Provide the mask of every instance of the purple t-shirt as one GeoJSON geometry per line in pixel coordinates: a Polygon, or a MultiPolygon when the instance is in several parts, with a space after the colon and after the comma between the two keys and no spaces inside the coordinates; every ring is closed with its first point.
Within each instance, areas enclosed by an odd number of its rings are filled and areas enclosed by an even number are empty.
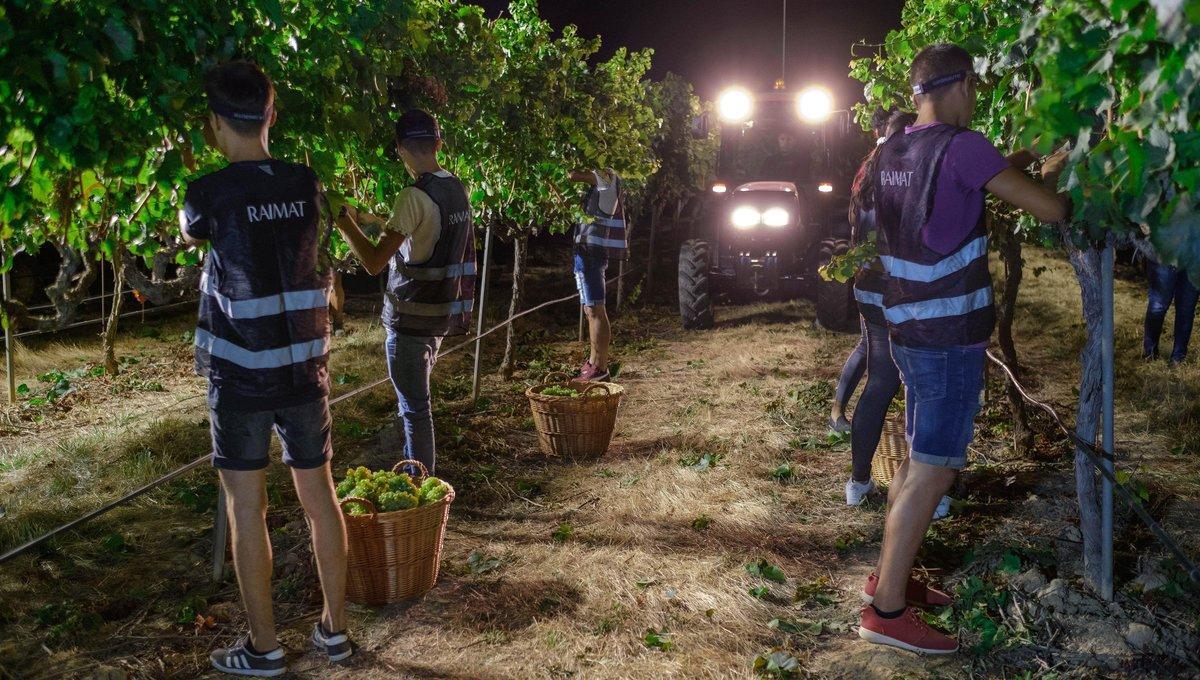
{"type": "MultiPolygon", "coordinates": [[[[984,185],[1010,165],[990,141],[978,132],[969,131],[956,135],[949,143],[937,180],[932,212],[923,232],[923,240],[926,246],[943,255],[949,254],[960,245],[976,224],[984,207],[984,185]]],[[[905,135],[945,123],[935,123],[906,127],[905,135]]]]}

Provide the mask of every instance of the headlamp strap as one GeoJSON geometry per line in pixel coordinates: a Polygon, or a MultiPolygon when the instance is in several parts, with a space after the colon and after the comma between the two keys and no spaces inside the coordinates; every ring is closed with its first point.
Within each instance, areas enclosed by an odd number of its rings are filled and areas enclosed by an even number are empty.
{"type": "Polygon", "coordinates": [[[957,82],[964,80],[974,72],[968,70],[964,70],[936,77],[922,83],[912,86],[913,94],[926,94],[932,90],[957,82]]]}

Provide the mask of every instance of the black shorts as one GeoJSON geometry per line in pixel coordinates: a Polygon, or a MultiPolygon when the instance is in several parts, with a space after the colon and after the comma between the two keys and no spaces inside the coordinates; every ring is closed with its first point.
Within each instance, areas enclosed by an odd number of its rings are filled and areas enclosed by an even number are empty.
{"type": "Polygon", "coordinates": [[[249,412],[222,408],[210,409],[210,426],[213,446],[212,465],[221,470],[252,471],[264,469],[269,463],[268,453],[272,429],[277,432],[282,444],[283,462],[294,469],[314,469],[324,465],[332,458],[331,429],[331,418],[327,396],[309,403],[279,409],[249,412]]]}

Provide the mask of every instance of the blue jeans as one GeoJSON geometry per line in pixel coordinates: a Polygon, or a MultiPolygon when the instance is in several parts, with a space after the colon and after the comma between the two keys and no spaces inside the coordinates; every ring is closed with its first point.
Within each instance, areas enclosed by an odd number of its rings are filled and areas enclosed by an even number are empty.
{"type": "Polygon", "coordinates": [[[608,262],[607,254],[603,251],[596,253],[576,250],[574,257],[574,272],[580,296],[581,304],[587,306],[603,305],[606,301],[606,286],[605,275],[608,262]]]}
{"type": "Polygon", "coordinates": [[[398,410],[405,432],[404,458],[417,460],[425,465],[431,475],[435,474],[435,439],[431,405],[430,378],[442,341],[441,337],[410,336],[388,329],[385,346],[389,374],[398,398],[398,410]]]}
{"type": "Polygon", "coordinates": [[[1170,266],[1148,262],[1149,298],[1144,325],[1144,357],[1158,357],[1158,345],[1168,308],[1174,301],[1175,307],[1174,343],[1170,361],[1182,362],[1186,357],[1189,342],[1192,331],[1197,303],[1200,293],[1185,272],[1170,266]]]}
{"type": "Polygon", "coordinates": [[[879,442],[889,406],[899,390],[901,382],[899,372],[892,357],[892,348],[886,327],[873,324],[861,319],[866,345],[866,384],[857,404],[851,424],[852,479],[864,483],[869,479],[873,457],[879,442]]]}
{"type": "Polygon", "coordinates": [[[905,384],[906,418],[906,435],[912,460],[929,465],[958,469],[965,467],[967,448],[973,437],[974,419],[980,408],[986,347],[908,347],[892,343],[892,355],[905,384]]]}
{"type": "Polygon", "coordinates": [[[865,321],[862,321],[863,327],[858,342],[844,364],[837,386],[835,394],[835,402],[844,410],[867,368],[867,345],[865,321]]]}

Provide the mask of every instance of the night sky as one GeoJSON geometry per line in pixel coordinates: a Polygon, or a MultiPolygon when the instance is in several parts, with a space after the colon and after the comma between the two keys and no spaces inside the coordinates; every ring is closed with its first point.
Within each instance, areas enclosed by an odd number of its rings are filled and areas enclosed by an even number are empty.
{"type": "MultiPolygon", "coordinates": [[[[603,40],[602,57],[621,45],[633,48],[651,47],[655,50],[653,77],[672,71],[692,81],[700,95],[711,99],[723,88],[737,83],[752,90],[769,88],[781,71],[780,57],[782,0],[540,0],[541,14],[555,27],[575,23],[586,36],[600,35],[603,40]]],[[[823,84],[833,91],[840,109],[861,98],[861,86],[847,77],[850,48],[856,41],[880,42],[888,30],[898,26],[902,0],[788,0],[787,84],[790,90],[798,90],[809,84],[823,84]]],[[[507,5],[507,0],[471,0],[485,7],[489,16],[497,16],[507,5]]]]}

